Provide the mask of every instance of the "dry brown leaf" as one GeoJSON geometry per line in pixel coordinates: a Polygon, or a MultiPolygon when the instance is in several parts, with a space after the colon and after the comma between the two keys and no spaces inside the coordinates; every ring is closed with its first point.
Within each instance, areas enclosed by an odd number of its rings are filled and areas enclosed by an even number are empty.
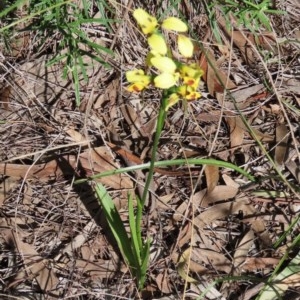
{"type": "Polygon", "coordinates": [[[113,120],[116,116],[116,112],[117,106],[115,105],[117,100],[120,83],[119,77],[115,79],[110,81],[106,87],[103,94],[102,92],[97,99],[95,101],[94,105],[94,109],[98,109],[100,108],[108,102],[111,108],[110,113],[111,120],[112,118],[113,120]]]}
{"type": "Polygon", "coordinates": [[[34,177],[39,178],[42,180],[48,179],[50,177],[56,177],[62,175],[62,173],[60,169],[59,169],[56,161],[53,160],[49,162],[41,164],[31,165],[12,164],[8,163],[0,163],[0,174],[2,174],[6,176],[9,176],[19,178],[32,178],[34,177]]]}
{"type": "Polygon", "coordinates": [[[170,207],[170,205],[168,204],[170,200],[174,198],[175,193],[170,193],[172,194],[169,194],[159,197],[157,202],[158,208],[165,209],[169,209],[170,207]]]}
{"type": "MultiPolygon", "coordinates": [[[[224,218],[232,214],[238,213],[241,210],[247,212],[249,212],[249,207],[253,206],[247,202],[249,201],[245,200],[238,200],[240,201],[229,202],[217,204],[209,208],[203,212],[198,216],[194,218],[194,225],[201,229],[202,228],[207,224],[209,224],[218,219],[224,218]]],[[[251,208],[251,213],[253,210],[253,208],[251,208]]]]}
{"type": "MultiPolygon", "coordinates": [[[[129,166],[135,165],[142,164],[145,162],[140,158],[127,149],[121,147],[109,142],[105,143],[110,147],[111,147],[112,151],[120,155],[125,161],[129,166]]],[[[185,171],[172,171],[167,169],[161,168],[154,168],[155,172],[156,172],[160,174],[174,176],[178,176],[189,175],[195,171],[191,169],[191,168],[185,171]]],[[[196,172],[199,173],[198,169],[196,172]]]]}
{"type": "Polygon", "coordinates": [[[170,278],[168,274],[168,270],[166,267],[163,273],[160,273],[156,276],[155,280],[160,291],[164,293],[168,294],[172,292],[172,286],[170,282],[170,278]]]}
{"type": "MultiPolygon", "coordinates": [[[[80,154],[80,163],[83,168],[88,171],[90,175],[100,173],[105,171],[109,171],[119,168],[113,160],[112,156],[104,145],[103,147],[99,147],[91,149],[91,151],[88,150],[80,154]]],[[[96,179],[102,183],[116,189],[129,189],[133,188],[133,183],[126,174],[117,174],[102,178],[96,179]]]]}
{"type": "Polygon", "coordinates": [[[230,80],[229,76],[226,74],[221,70],[219,68],[211,50],[207,49],[205,55],[203,52],[202,54],[199,63],[204,72],[203,80],[206,82],[208,89],[209,92],[213,97],[217,91],[219,93],[223,93],[225,88],[230,90],[231,89],[236,88],[236,86],[232,80],[230,80]],[[216,74],[217,71],[217,76],[216,74]]]}
{"type": "MultiPolygon", "coordinates": [[[[70,256],[72,256],[72,254],[75,250],[79,248],[84,244],[95,229],[97,226],[97,225],[94,220],[89,221],[87,224],[77,236],[71,240],[71,242],[67,244],[66,245],[60,252],[61,253],[67,254],[70,256]]],[[[56,260],[58,260],[57,257],[56,260]]]]}
{"type": "Polygon", "coordinates": [[[72,138],[74,142],[80,142],[86,140],[82,134],[77,131],[73,129],[68,129],[64,131],[72,138]]]}
{"type": "MultiPolygon", "coordinates": [[[[226,117],[226,121],[228,124],[230,128],[230,135],[231,147],[234,147],[242,145],[243,141],[244,133],[247,132],[251,135],[253,135],[251,133],[240,117],[236,117],[228,116],[230,117],[226,117]]],[[[251,128],[255,136],[256,137],[253,137],[265,142],[270,142],[274,140],[274,137],[270,135],[266,134],[265,134],[254,128],[251,128]]]]}
{"type": "MultiPolygon", "coordinates": [[[[226,118],[225,118],[227,123],[230,128],[230,134],[231,146],[235,145],[238,146],[242,144],[242,140],[244,136],[244,133],[247,132],[253,137],[265,142],[269,142],[274,140],[274,137],[270,135],[266,134],[265,134],[254,128],[252,128],[251,127],[252,133],[244,123],[241,117],[232,115],[233,114],[229,112],[225,112],[226,118]]],[[[225,105],[225,108],[232,109],[232,103],[230,102],[225,102],[225,104],[223,104],[223,98],[221,94],[216,94],[216,97],[220,105],[225,105]]]]}
{"type": "Polygon", "coordinates": [[[266,249],[270,248],[272,245],[272,241],[269,235],[269,233],[266,229],[264,221],[260,218],[255,218],[251,223],[251,227],[259,238],[261,243],[261,248],[266,249]]]}
{"type": "Polygon", "coordinates": [[[206,207],[211,204],[215,202],[226,200],[233,198],[237,195],[238,189],[239,188],[231,187],[232,186],[218,185],[220,186],[216,186],[214,190],[212,192],[205,194],[205,195],[200,203],[201,207],[206,207]]]}
{"type": "MultiPolygon", "coordinates": [[[[112,157],[105,146],[104,146],[85,151],[79,155],[79,160],[74,156],[66,156],[60,157],[56,160],[52,160],[46,163],[27,166],[29,165],[14,164],[0,163],[0,174],[20,178],[38,178],[42,180],[47,180],[52,177],[56,178],[62,175],[74,175],[77,168],[79,172],[84,172],[81,175],[89,176],[103,172],[113,170],[120,167],[114,162],[112,157]]],[[[134,186],[128,176],[120,174],[113,175],[95,180],[116,189],[130,189],[134,186]]]]}
{"type": "Polygon", "coordinates": [[[243,270],[250,271],[255,271],[255,270],[271,268],[272,269],[279,263],[280,259],[276,258],[266,257],[247,257],[243,265],[243,270]]]}
{"type": "Polygon", "coordinates": [[[11,103],[12,97],[12,88],[11,86],[7,86],[0,90],[0,108],[3,108],[5,112],[5,115],[1,118],[8,116],[8,115],[11,110],[10,101],[11,103]]]}
{"type": "MultiPolygon", "coordinates": [[[[242,107],[240,106],[242,103],[243,105],[246,100],[260,91],[264,89],[264,85],[262,84],[259,84],[255,85],[247,86],[246,88],[242,88],[238,90],[231,92],[231,96],[235,99],[236,102],[239,106],[240,109],[242,107]]],[[[243,108],[245,108],[244,105],[243,108]]]]}
{"type": "Polygon", "coordinates": [[[278,166],[282,166],[284,162],[286,154],[287,149],[288,135],[289,132],[285,124],[281,124],[276,127],[276,139],[275,156],[274,158],[276,163],[278,166]]]}
{"type": "Polygon", "coordinates": [[[241,268],[248,254],[250,249],[253,244],[254,240],[254,233],[252,229],[250,229],[243,237],[239,243],[235,251],[233,259],[234,270],[235,274],[240,273],[238,270],[241,268]]]}
{"type": "Polygon", "coordinates": [[[244,134],[244,130],[245,126],[241,118],[239,117],[226,117],[226,121],[229,126],[230,130],[230,142],[231,148],[234,148],[243,144],[244,134]]]}
{"type": "Polygon", "coordinates": [[[223,174],[222,177],[224,181],[227,186],[232,187],[237,189],[241,186],[239,184],[232,179],[229,175],[225,174],[223,174]]]}
{"type": "MultiPolygon", "coordinates": [[[[196,193],[192,196],[192,198],[191,202],[194,208],[192,209],[196,210],[200,207],[206,207],[211,204],[211,203],[220,201],[233,198],[235,197],[238,191],[238,189],[233,187],[223,185],[217,186],[216,186],[212,192],[208,193],[206,188],[196,193]]],[[[188,206],[186,202],[183,202],[176,210],[176,211],[173,216],[174,220],[178,221],[182,220],[183,216],[187,210],[188,206]]]]}
{"type": "Polygon", "coordinates": [[[291,160],[285,163],[285,164],[288,169],[293,175],[298,182],[299,184],[300,182],[300,168],[298,164],[291,160]]]}
{"type": "Polygon", "coordinates": [[[147,136],[147,135],[142,129],[142,125],[136,111],[132,106],[128,105],[125,105],[121,106],[121,111],[126,121],[130,127],[132,138],[136,139],[141,137],[142,136],[147,136]]]}
{"type": "Polygon", "coordinates": [[[43,259],[33,247],[33,246],[29,244],[22,241],[23,238],[21,230],[18,230],[18,235],[12,230],[8,229],[4,229],[1,233],[7,244],[11,244],[13,242],[15,248],[20,254],[23,259],[23,263],[26,271],[26,276],[23,271],[19,272],[14,278],[14,282],[17,284],[20,280],[24,280],[24,278],[34,278],[40,287],[43,291],[58,295],[59,291],[57,290],[57,286],[59,281],[51,266],[51,262],[46,259],[43,259]]]}
{"type": "Polygon", "coordinates": [[[219,180],[219,168],[218,166],[210,165],[206,165],[205,168],[205,173],[207,188],[207,192],[209,193],[213,191],[217,184],[219,180]]]}
{"type": "Polygon", "coordinates": [[[205,265],[210,266],[209,269],[213,268],[214,269],[229,274],[231,270],[232,266],[232,264],[230,260],[222,253],[214,251],[209,249],[193,248],[192,253],[192,257],[191,257],[194,264],[190,266],[190,270],[198,273],[196,261],[200,264],[200,266],[204,263],[205,265]]]}
{"type": "MultiPolygon", "coordinates": [[[[70,269],[75,267],[78,268],[82,273],[86,275],[91,276],[91,279],[98,280],[106,280],[112,278],[116,275],[117,270],[116,266],[110,261],[112,260],[103,260],[98,258],[97,261],[93,262],[88,261],[79,259],[76,259],[74,267],[74,262],[72,260],[67,267],[71,268],[70,269]]],[[[66,268],[66,264],[61,264],[61,268],[65,269],[66,268]]]]}

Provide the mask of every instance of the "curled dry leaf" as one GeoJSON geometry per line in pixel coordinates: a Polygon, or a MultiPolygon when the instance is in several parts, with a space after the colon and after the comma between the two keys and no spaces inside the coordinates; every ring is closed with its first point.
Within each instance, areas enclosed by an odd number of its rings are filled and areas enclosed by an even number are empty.
{"type": "Polygon", "coordinates": [[[275,161],[278,166],[282,166],[284,162],[286,154],[287,148],[288,138],[288,134],[289,132],[285,124],[281,124],[276,127],[276,138],[275,157],[275,161]]]}
{"type": "Polygon", "coordinates": [[[207,192],[209,193],[213,191],[217,184],[219,180],[219,168],[218,166],[210,165],[206,165],[205,168],[205,173],[207,188],[207,192]]]}

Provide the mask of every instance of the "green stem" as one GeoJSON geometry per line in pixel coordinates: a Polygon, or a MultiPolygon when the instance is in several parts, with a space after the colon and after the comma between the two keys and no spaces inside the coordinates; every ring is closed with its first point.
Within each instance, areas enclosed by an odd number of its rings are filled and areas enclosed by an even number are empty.
{"type": "Polygon", "coordinates": [[[141,201],[143,207],[145,203],[147,198],[149,187],[151,183],[153,177],[155,165],[156,157],[157,150],[161,133],[163,128],[166,115],[165,106],[166,108],[166,100],[164,97],[160,106],[159,114],[157,120],[156,130],[152,149],[152,152],[150,165],[143,193],[141,201]]]}
{"type": "Polygon", "coordinates": [[[136,232],[138,239],[140,247],[140,249],[143,249],[143,244],[142,239],[141,228],[140,223],[141,225],[142,215],[143,209],[147,198],[150,185],[153,178],[154,171],[155,167],[156,154],[158,146],[161,133],[163,128],[166,115],[165,106],[166,108],[166,100],[167,99],[163,98],[161,103],[157,120],[155,136],[154,138],[152,150],[151,160],[148,173],[143,192],[142,197],[139,201],[140,201],[137,206],[136,223],[136,232]]]}

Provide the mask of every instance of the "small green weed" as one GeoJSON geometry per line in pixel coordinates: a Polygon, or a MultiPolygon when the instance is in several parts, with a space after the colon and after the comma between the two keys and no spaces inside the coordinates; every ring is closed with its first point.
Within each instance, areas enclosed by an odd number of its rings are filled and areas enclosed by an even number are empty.
{"type": "MultiPolygon", "coordinates": [[[[103,58],[103,54],[114,55],[111,50],[93,41],[84,30],[83,26],[95,23],[105,26],[109,29],[109,24],[116,21],[112,19],[102,18],[93,18],[90,12],[94,10],[92,1],[83,0],[81,8],[75,3],[70,2],[57,6],[60,0],[47,0],[39,1],[35,0],[30,2],[29,12],[38,16],[32,20],[28,28],[37,32],[41,38],[41,46],[44,42],[44,37],[48,38],[56,34],[61,35],[57,53],[55,53],[54,58],[49,61],[48,65],[60,62],[64,62],[64,73],[63,77],[66,78],[70,73],[72,78],[75,89],[76,104],[80,105],[80,74],[86,82],[87,80],[87,65],[84,58],[86,56],[100,63],[106,67],[110,67],[103,58]]],[[[104,4],[103,1],[98,1],[97,4],[102,9],[104,4]]]]}
{"type": "MultiPolygon", "coordinates": [[[[55,36],[59,39],[53,54],[53,58],[47,63],[50,65],[61,62],[64,66],[63,78],[67,78],[70,73],[74,85],[76,104],[80,105],[80,79],[87,81],[87,63],[85,57],[89,57],[93,61],[97,61],[105,67],[111,67],[105,60],[106,55],[114,56],[114,52],[99,43],[93,41],[93,32],[88,34],[84,28],[89,26],[91,27],[95,24],[103,26],[108,33],[111,30],[110,25],[118,20],[106,18],[104,12],[104,8],[109,8],[105,0],[98,0],[95,3],[87,0],[82,1],[80,6],[72,1],[54,0],[44,0],[42,1],[34,0],[29,2],[28,11],[25,17],[18,20],[11,20],[0,32],[5,38],[8,29],[14,27],[21,22],[26,22],[27,26],[21,30],[34,32],[37,42],[35,46],[37,50],[50,40],[55,36]],[[95,18],[93,14],[95,10],[100,12],[101,18],[95,18]]],[[[0,13],[0,17],[6,16],[24,3],[24,1],[18,1],[0,13]]],[[[8,44],[6,37],[5,42],[8,44]]]]}
{"type": "Polygon", "coordinates": [[[245,0],[240,1],[234,0],[215,0],[213,1],[205,2],[205,6],[211,27],[219,43],[221,39],[218,28],[217,21],[217,12],[216,7],[224,17],[228,28],[232,27],[230,17],[232,16],[237,20],[237,25],[241,25],[253,33],[257,33],[264,28],[269,31],[272,31],[269,15],[274,14],[283,14],[286,12],[272,8],[272,2],[274,1],[268,0],[259,1],[253,0],[249,1],[245,0]]]}

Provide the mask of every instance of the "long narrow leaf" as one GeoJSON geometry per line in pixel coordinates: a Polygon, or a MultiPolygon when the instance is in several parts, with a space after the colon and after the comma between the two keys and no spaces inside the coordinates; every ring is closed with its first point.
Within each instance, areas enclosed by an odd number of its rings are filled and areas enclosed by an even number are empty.
{"type": "Polygon", "coordinates": [[[130,241],[127,235],[124,225],[116,208],[112,200],[107,191],[103,185],[98,183],[95,188],[98,199],[102,207],[106,217],[108,223],[120,250],[123,257],[126,262],[131,268],[135,265],[135,260],[132,251],[130,241]]]}
{"type": "MultiPolygon", "coordinates": [[[[189,159],[180,159],[160,161],[154,163],[154,167],[162,167],[171,166],[178,165],[176,166],[187,165],[213,165],[234,170],[248,178],[249,180],[254,182],[256,181],[254,177],[246,171],[239,167],[233,164],[227,162],[209,158],[210,159],[200,159],[193,158],[189,159]]],[[[116,170],[106,171],[92,176],[87,179],[81,179],[76,181],[75,183],[78,184],[86,181],[109,176],[122,173],[131,172],[137,170],[149,169],[150,163],[143,164],[132,166],[124,168],[114,169],[116,170]]]]}
{"type": "Polygon", "coordinates": [[[137,226],[142,226],[139,224],[137,224],[135,219],[134,212],[133,201],[131,193],[129,196],[128,194],[128,202],[129,222],[131,235],[132,249],[136,262],[138,262],[138,266],[142,265],[141,264],[141,249],[139,245],[139,238],[137,235],[137,226]]]}

